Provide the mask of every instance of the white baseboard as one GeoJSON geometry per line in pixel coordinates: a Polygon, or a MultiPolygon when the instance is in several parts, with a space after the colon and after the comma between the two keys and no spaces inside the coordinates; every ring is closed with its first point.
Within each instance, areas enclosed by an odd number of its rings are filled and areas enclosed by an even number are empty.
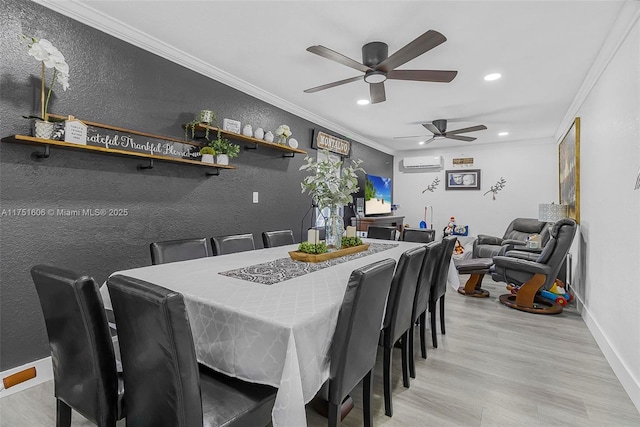
{"type": "Polygon", "coordinates": [[[620,359],[615,351],[611,346],[606,336],[602,331],[599,324],[591,315],[588,307],[583,305],[581,313],[582,317],[591,333],[604,355],[609,364],[633,403],[640,413],[640,381],[632,376],[629,369],[620,359]]]}
{"type": "Polygon", "coordinates": [[[0,391],[0,398],[3,398],[7,396],[53,379],[52,362],[50,356],[45,358],[28,363],[24,365],[7,370],[0,373],[0,378],[4,378],[18,372],[32,367],[36,367],[36,377],[14,386],[8,389],[4,389],[0,391]]]}

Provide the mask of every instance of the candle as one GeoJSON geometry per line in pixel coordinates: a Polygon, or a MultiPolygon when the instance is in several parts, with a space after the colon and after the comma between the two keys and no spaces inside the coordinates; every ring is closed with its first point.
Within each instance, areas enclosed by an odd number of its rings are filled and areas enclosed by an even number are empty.
{"type": "Polygon", "coordinates": [[[356,237],[356,227],[354,226],[347,226],[346,231],[346,236],[349,237],[356,237]]]}
{"type": "Polygon", "coordinates": [[[313,229],[309,229],[308,232],[308,236],[307,241],[311,244],[318,244],[319,240],[319,230],[313,229]]]}

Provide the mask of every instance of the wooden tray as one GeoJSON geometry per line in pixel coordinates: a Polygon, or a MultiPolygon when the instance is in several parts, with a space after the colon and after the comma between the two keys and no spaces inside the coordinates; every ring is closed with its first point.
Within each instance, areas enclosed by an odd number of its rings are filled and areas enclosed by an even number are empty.
{"type": "Polygon", "coordinates": [[[356,253],[367,250],[369,248],[369,244],[362,244],[364,245],[355,246],[321,254],[311,254],[298,251],[293,251],[289,252],[290,257],[294,260],[306,262],[314,262],[312,263],[320,262],[356,253]]]}

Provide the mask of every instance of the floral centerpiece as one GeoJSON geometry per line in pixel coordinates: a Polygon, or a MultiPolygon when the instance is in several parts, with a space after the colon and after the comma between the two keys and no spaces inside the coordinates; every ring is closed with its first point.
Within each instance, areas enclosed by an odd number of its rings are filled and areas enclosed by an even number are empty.
{"type": "Polygon", "coordinates": [[[322,152],[327,156],[325,160],[318,161],[312,157],[305,157],[306,162],[300,169],[314,172],[313,174],[305,177],[301,183],[302,193],[307,192],[312,195],[314,201],[321,209],[327,207],[331,209],[331,215],[327,222],[326,233],[327,246],[340,248],[344,229],[343,219],[338,214],[338,208],[352,202],[352,194],[359,191],[357,172],[365,172],[360,166],[361,160],[352,160],[350,165],[346,166],[342,160],[335,162],[328,158],[328,150],[322,152]]]}
{"type": "Polygon", "coordinates": [[[292,134],[291,130],[290,130],[289,126],[285,125],[281,125],[276,129],[275,133],[278,138],[278,143],[281,144],[286,144],[286,139],[290,137],[292,134]]]}
{"type": "Polygon", "coordinates": [[[47,117],[48,106],[54,83],[58,82],[65,92],[69,86],[69,67],[62,53],[46,39],[39,39],[22,35],[21,38],[27,43],[28,49],[28,54],[33,57],[41,63],[41,117],[38,118],[49,124],[43,127],[51,129],[48,135],[37,135],[38,125],[36,125],[36,136],[50,138],[53,131],[53,124],[48,122],[47,117]],[[45,94],[46,69],[53,69],[48,91],[45,94]]]}

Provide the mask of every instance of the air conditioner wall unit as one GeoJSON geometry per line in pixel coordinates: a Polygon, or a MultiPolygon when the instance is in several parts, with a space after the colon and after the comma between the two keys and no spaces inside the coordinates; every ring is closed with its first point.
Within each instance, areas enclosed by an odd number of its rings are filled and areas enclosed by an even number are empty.
{"type": "Polygon", "coordinates": [[[417,169],[434,170],[438,170],[443,168],[443,160],[442,156],[428,156],[424,157],[408,157],[403,159],[403,164],[404,168],[409,169],[417,169]]]}

